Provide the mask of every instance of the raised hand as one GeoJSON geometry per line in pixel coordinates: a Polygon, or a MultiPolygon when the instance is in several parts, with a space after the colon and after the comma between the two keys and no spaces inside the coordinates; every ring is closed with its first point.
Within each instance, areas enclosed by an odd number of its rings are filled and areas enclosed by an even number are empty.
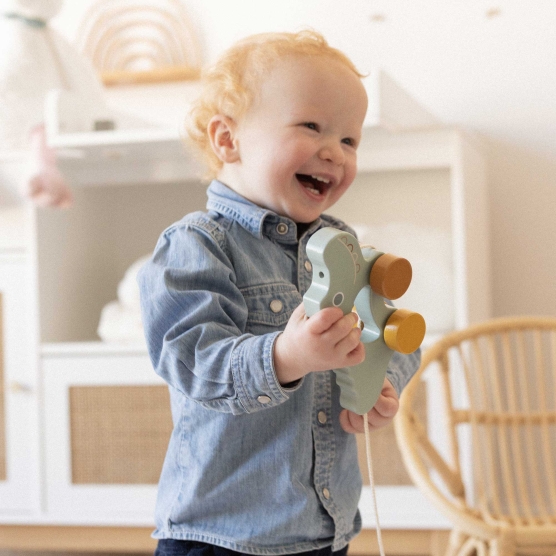
{"type": "Polygon", "coordinates": [[[277,377],[281,384],[291,383],[301,378],[310,372],[329,370],[335,368],[349,367],[361,363],[365,356],[365,351],[360,339],[361,331],[357,325],[357,316],[352,313],[344,315],[341,309],[334,307],[323,309],[309,319],[306,314],[302,303],[293,312],[283,333],[278,336],[274,349],[274,364],[277,377]]]}

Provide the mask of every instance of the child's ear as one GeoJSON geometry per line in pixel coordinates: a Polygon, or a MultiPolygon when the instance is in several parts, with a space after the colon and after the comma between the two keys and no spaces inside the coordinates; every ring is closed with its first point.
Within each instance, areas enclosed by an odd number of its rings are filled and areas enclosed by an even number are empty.
{"type": "Polygon", "coordinates": [[[235,137],[236,123],[232,118],[219,114],[212,117],[208,125],[207,130],[210,142],[213,150],[219,159],[224,163],[232,163],[239,160],[239,153],[237,143],[235,137]]]}

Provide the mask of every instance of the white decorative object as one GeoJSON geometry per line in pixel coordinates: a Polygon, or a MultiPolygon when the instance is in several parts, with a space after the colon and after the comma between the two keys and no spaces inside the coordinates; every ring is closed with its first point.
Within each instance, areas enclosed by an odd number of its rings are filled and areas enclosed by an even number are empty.
{"type": "Polygon", "coordinates": [[[139,291],[136,279],[139,269],[151,256],[147,255],[139,259],[128,268],[118,287],[118,299],[107,304],[102,310],[98,330],[98,335],[103,341],[112,342],[139,343],[144,342],[143,328],[141,318],[139,291]]]}
{"type": "Polygon", "coordinates": [[[59,12],[63,4],[63,0],[0,0],[0,100],[3,109],[0,113],[0,149],[18,149],[27,148],[29,135],[32,129],[44,121],[45,96],[51,89],[61,89],[74,92],[82,98],[83,105],[103,105],[103,90],[89,62],[83,57],[60,35],[48,25],[48,21],[59,12]]]}

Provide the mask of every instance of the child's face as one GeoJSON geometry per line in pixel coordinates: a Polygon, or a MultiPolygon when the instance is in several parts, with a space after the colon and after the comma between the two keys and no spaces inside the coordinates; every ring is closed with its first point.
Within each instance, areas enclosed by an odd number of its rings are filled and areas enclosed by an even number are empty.
{"type": "Polygon", "coordinates": [[[238,123],[235,132],[238,161],[231,165],[225,163],[221,179],[240,194],[257,204],[300,223],[312,222],[339,199],[352,182],[356,174],[356,150],[361,138],[362,127],[367,107],[367,96],[360,79],[348,68],[339,62],[331,59],[299,56],[287,58],[279,62],[264,80],[260,93],[253,105],[238,123]]]}

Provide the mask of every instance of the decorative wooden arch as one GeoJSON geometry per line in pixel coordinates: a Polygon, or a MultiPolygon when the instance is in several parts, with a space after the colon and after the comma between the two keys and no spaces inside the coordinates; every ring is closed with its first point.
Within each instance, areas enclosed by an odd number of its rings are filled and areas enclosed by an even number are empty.
{"type": "Polygon", "coordinates": [[[183,6],[179,0],[145,0],[141,1],[121,0],[98,0],[88,11],[84,17],[78,33],[78,49],[90,59],[105,85],[149,83],[198,79],[200,74],[201,62],[200,47],[192,25],[183,6]]]}

